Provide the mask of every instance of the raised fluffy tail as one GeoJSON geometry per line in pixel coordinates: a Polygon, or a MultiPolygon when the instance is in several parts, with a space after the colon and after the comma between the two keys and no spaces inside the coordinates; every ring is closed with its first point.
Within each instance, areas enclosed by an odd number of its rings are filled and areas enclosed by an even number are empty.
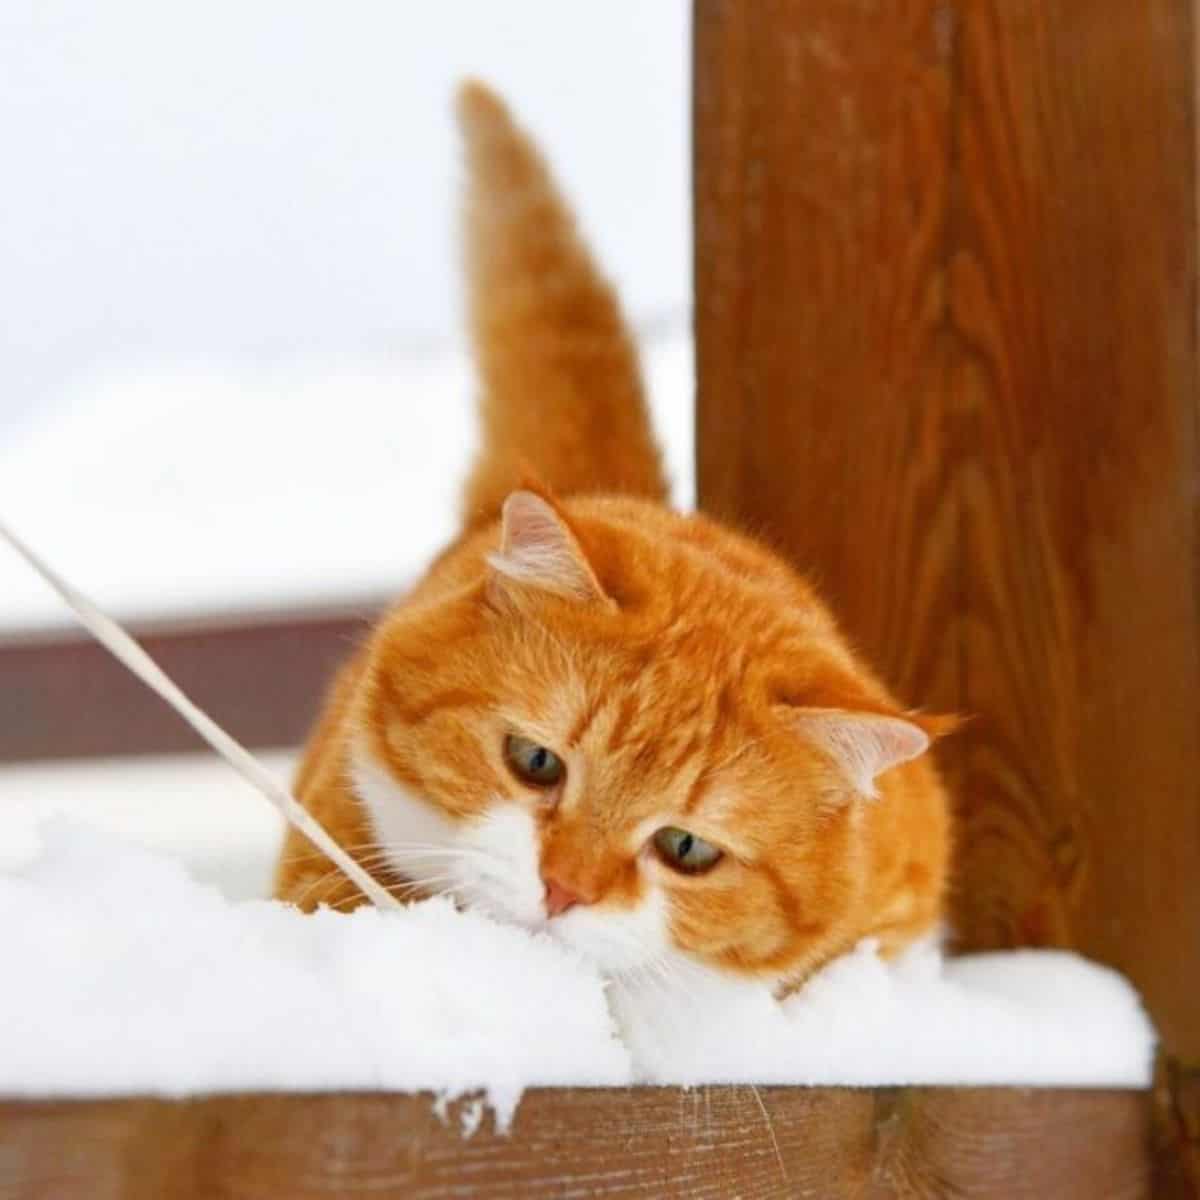
{"type": "Polygon", "coordinates": [[[509,492],[529,479],[560,495],[602,492],[666,499],[667,490],[646,407],[636,351],[613,290],[598,271],[539,152],[511,118],[501,99],[481,84],[469,81],[458,91],[458,115],[467,154],[464,243],[470,327],[481,388],[482,447],[464,493],[467,525],[495,517],[509,492]]]}

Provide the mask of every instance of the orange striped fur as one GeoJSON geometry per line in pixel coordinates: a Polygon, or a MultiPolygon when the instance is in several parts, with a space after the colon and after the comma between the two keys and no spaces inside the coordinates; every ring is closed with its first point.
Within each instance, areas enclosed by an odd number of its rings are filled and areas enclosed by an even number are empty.
{"type": "MultiPolygon", "coordinates": [[[[465,234],[471,324],[482,389],[483,448],[466,488],[463,535],[380,623],[336,683],[296,780],[299,798],[351,852],[401,896],[448,891],[460,901],[551,932],[615,971],[674,954],[787,986],[868,934],[892,952],[937,926],[942,914],[950,842],[946,798],[925,747],[940,723],[907,714],[840,637],[834,621],[802,577],[764,547],[703,517],[671,513],[645,407],[634,347],[613,292],[595,268],[543,161],[494,94],[468,83],[458,101],[468,169],[465,234]],[[565,763],[565,777],[550,790],[523,783],[504,756],[510,735],[545,745],[565,763]],[[654,848],[654,833],[665,826],[686,830],[722,852],[713,868],[693,875],[674,869],[654,848]],[[547,885],[571,907],[552,913],[547,885]]],[[[294,832],[279,864],[276,894],[308,908],[362,902],[352,885],[294,832]]]]}

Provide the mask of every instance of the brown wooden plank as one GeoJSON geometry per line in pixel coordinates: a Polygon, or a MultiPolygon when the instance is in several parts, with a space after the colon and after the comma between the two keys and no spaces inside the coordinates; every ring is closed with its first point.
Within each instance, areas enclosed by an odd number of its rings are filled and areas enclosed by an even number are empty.
{"type": "Polygon", "coordinates": [[[1069,1092],[1034,1089],[913,1088],[899,1092],[895,1114],[881,1120],[881,1144],[871,1196],[991,1196],[1022,1200],[1091,1196],[1128,1200],[1152,1194],[1148,1157],[1148,1115],[1143,1094],[1135,1092],[1069,1092]]]}
{"type": "Polygon", "coordinates": [[[1160,1059],[1154,1091],[1155,1173],[1152,1192],[1157,1200],[1193,1200],[1200,1190],[1200,1069],[1186,1067],[1164,1054],[1160,1059]]]}
{"type": "Polygon", "coordinates": [[[1172,1051],[1200,1064],[1200,737],[1200,591],[1197,587],[1194,98],[1191,5],[1178,0],[1084,3],[995,0],[963,6],[959,140],[961,166],[950,294],[953,322],[960,340],[951,398],[969,426],[970,453],[963,465],[965,707],[983,715],[968,744],[959,927],[974,945],[1069,944],[1127,971],[1141,988],[1172,1051]]]}
{"type": "MultiPolygon", "coordinates": [[[[183,627],[134,630],[144,647],[196,702],[246,744],[257,747],[298,745],[306,737],[332,673],[361,639],[378,607],[364,605],[360,610],[337,613],[298,613],[201,623],[183,627]]],[[[192,751],[202,745],[198,737],[154,695],[101,647],[82,635],[69,632],[0,639],[0,762],[29,759],[192,751]]]]}
{"type": "Polygon", "coordinates": [[[373,1094],[300,1096],[250,1095],[171,1101],[141,1099],[42,1103],[0,1103],[0,1200],[162,1197],[185,1200],[372,1196],[432,1200],[477,1196],[554,1200],[577,1197],[793,1198],[968,1196],[1015,1200],[1128,1200],[1148,1194],[1140,1152],[1145,1136],[1145,1107],[1138,1092],[996,1089],[816,1089],[731,1087],[537,1090],[526,1093],[509,1136],[495,1133],[489,1117],[472,1137],[463,1137],[461,1101],[440,1121],[428,1097],[373,1094]]]}
{"type": "MultiPolygon", "coordinates": [[[[850,632],[909,701],[974,713],[975,721],[943,758],[960,803],[955,926],[965,946],[1067,945],[1121,968],[1137,983],[1162,1031],[1175,1080],[1200,1064],[1200,639],[1198,622],[1195,16],[1193,0],[759,0],[751,5],[698,0],[694,17],[699,489],[702,505],[770,538],[817,577],[850,632]]],[[[1197,1147],[1200,1109],[1188,1088],[1159,1109],[1177,1122],[1166,1142],[1197,1147]]]]}
{"type": "Polygon", "coordinates": [[[949,703],[958,697],[955,615],[959,583],[953,568],[957,529],[944,398],[946,366],[945,251],[950,169],[950,10],[937,0],[768,0],[745,4],[700,1],[695,8],[694,110],[698,405],[698,484],[702,507],[763,535],[808,569],[867,653],[903,693],[949,703]]]}
{"type": "MultiPolygon", "coordinates": [[[[1200,1062],[1200,741],[1200,590],[1198,586],[1195,97],[1194,5],[1187,0],[1083,3],[995,0],[962,6],[958,137],[960,169],[950,290],[952,322],[962,344],[950,392],[972,447],[963,475],[964,707],[984,715],[964,745],[959,928],[973,945],[1065,943],[1121,968],[1140,988],[1164,1038],[1168,1084],[1193,1077],[1200,1062]]],[[[1200,1193],[1200,1094],[1181,1087],[1158,1112],[1168,1122],[1158,1139],[1177,1156],[1169,1171],[1200,1193]]]]}

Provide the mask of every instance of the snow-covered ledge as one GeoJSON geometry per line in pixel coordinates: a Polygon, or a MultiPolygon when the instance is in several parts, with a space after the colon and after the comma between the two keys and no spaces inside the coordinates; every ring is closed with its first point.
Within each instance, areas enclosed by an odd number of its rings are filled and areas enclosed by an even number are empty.
{"type": "Polygon", "coordinates": [[[643,996],[604,982],[550,941],[434,901],[390,915],[371,910],[306,917],[273,901],[231,901],[165,856],[60,820],[42,827],[39,846],[0,876],[0,926],[6,930],[6,979],[0,1002],[0,1188],[31,1189],[60,1169],[63,1137],[78,1145],[70,1167],[95,1180],[111,1172],[165,1170],[185,1159],[185,1180],[172,1178],[172,1197],[247,1186],[250,1194],[301,1194],[316,1179],[384,1179],[398,1196],[443,1195],[452,1181],[509,1182],[511,1195],[560,1195],[605,1183],[615,1194],[797,1195],[830,1179],[903,1176],[1020,1181],[1021,1195],[1127,1195],[1142,1135],[1154,1037],[1135,994],[1119,976],[1068,954],[1032,951],[944,960],[932,946],[885,966],[867,945],[831,966],[781,1007],[764,992],[691,976],[674,995],[643,996]],[[1094,1180],[1094,1191],[1062,1191],[1053,1181],[1094,1180]],[[1056,1126],[1056,1147],[1048,1154],[1043,1123],[1056,1126]],[[1018,1153],[1037,1138],[1038,1155],[1018,1153]],[[1030,1193],[1030,1171],[1045,1181],[1030,1193]]]}

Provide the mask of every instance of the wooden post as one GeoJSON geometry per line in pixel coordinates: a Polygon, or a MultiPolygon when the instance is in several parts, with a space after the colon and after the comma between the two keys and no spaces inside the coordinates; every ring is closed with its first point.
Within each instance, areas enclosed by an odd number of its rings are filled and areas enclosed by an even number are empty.
{"type": "Polygon", "coordinates": [[[702,507],[768,536],[815,576],[852,634],[909,702],[957,709],[976,718],[944,759],[960,804],[954,927],[963,946],[1066,945],[1122,969],[1141,990],[1163,1037],[1160,1135],[1174,1142],[1173,1168],[1200,1186],[1200,787],[1200,591],[1197,578],[1196,50],[1194,0],[697,0],[695,7],[695,161],[699,488],[702,507]]]}

